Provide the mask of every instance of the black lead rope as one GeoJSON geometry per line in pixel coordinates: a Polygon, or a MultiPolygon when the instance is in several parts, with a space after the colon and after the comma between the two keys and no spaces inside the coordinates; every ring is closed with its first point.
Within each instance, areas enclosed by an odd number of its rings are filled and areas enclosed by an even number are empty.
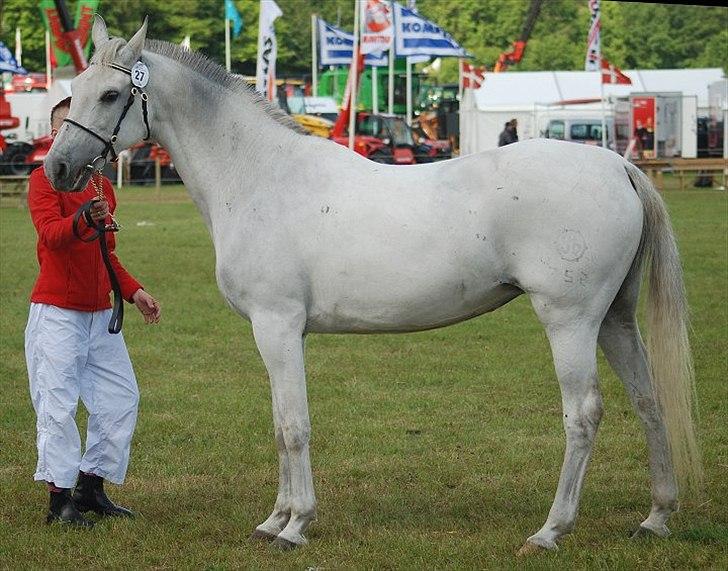
{"type": "Polygon", "coordinates": [[[79,220],[83,216],[87,224],[92,220],[90,216],[90,209],[95,200],[90,200],[83,204],[77,211],[74,216],[73,223],[73,231],[75,236],[83,242],[91,242],[98,239],[100,247],[102,258],[110,280],[114,296],[114,300],[112,313],[108,327],[109,334],[117,334],[122,330],[124,312],[123,299],[120,285],[116,274],[110,260],[106,236],[107,228],[104,220],[100,220],[94,226],[92,222],[89,226],[94,228],[94,234],[87,238],[82,237],[78,227],[79,220]]]}

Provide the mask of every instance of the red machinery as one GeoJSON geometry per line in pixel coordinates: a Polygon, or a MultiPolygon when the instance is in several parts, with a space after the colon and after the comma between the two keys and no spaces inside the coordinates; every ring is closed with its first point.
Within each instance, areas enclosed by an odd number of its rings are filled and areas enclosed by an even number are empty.
{"type": "MultiPolygon", "coordinates": [[[[354,151],[374,161],[392,164],[416,164],[413,149],[415,143],[407,144],[406,137],[401,134],[395,123],[396,118],[365,113],[357,113],[355,122],[354,151]]],[[[339,115],[330,134],[330,139],[344,146],[348,146],[349,142],[348,129],[351,111],[351,70],[339,115]]],[[[364,67],[364,55],[357,52],[356,81],[357,87],[364,67]]]]}
{"type": "MultiPolygon", "coordinates": [[[[5,140],[0,141],[0,149],[2,153],[0,160],[0,168],[4,173],[15,174],[26,174],[43,161],[50,149],[52,142],[50,134],[33,139],[32,143],[18,142],[6,145],[5,140]]],[[[76,73],[80,73],[88,67],[78,31],[74,29],[67,7],[64,0],[54,0],[57,11],[57,18],[63,30],[54,30],[55,33],[60,35],[73,60],[76,73]]],[[[1,105],[7,106],[6,110],[0,107],[0,118],[7,117],[16,121],[12,126],[1,126],[2,122],[0,120],[0,128],[13,128],[18,126],[17,118],[11,117],[9,106],[3,95],[1,105]]],[[[33,74],[29,74],[31,82],[26,84],[24,79],[21,85],[33,88],[34,81],[39,82],[39,78],[34,79],[33,74]]],[[[48,21],[54,24],[56,20],[51,16],[48,21]]]]}
{"type": "MultiPolygon", "coordinates": [[[[51,146],[52,140],[48,135],[34,139],[32,143],[19,142],[7,143],[4,137],[0,133],[0,174],[18,175],[27,173],[44,160],[51,146]]],[[[19,119],[11,115],[10,105],[5,98],[4,91],[0,87],[0,130],[17,128],[20,123],[19,119]]]]}
{"type": "Polygon", "coordinates": [[[510,65],[514,65],[520,62],[524,55],[526,47],[544,0],[532,0],[530,5],[522,32],[518,39],[513,43],[511,51],[501,53],[494,67],[494,72],[498,72],[505,71],[510,65]]]}
{"type": "MultiPolygon", "coordinates": [[[[5,98],[4,91],[0,85],[0,131],[15,128],[19,126],[19,119],[11,115],[10,105],[5,98]]],[[[0,134],[0,153],[4,153],[7,147],[6,141],[1,132],[0,134]]]]}

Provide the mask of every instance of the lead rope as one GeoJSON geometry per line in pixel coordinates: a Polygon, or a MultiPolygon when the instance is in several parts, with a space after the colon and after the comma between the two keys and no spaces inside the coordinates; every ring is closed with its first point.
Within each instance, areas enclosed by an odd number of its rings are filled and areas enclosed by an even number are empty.
{"type": "Polygon", "coordinates": [[[122,292],[116,273],[111,263],[106,238],[106,232],[117,232],[121,228],[111,214],[112,223],[107,225],[104,219],[99,221],[94,225],[88,225],[95,228],[95,232],[90,238],[83,238],[78,228],[79,221],[82,215],[87,223],[91,221],[90,214],[90,208],[95,201],[105,200],[102,184],[98,183],[101,176],[100,170],[92,175],[91,180],[97,195],[96,199],[88,201],[81,206],[74,216],[73,225],[73,231],[76,237],[85,242],[90,242],[98,239],[102,257],[112,288],[114,296],[113,310],[108,327],[109,334],[117,334],[122,330],[124,310],[122,292]]]}

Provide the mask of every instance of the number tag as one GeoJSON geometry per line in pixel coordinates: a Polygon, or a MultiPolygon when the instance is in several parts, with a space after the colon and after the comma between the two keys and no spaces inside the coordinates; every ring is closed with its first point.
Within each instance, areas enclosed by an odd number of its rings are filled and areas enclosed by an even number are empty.
{"type": "Polygon", "coordinates": [[[149,80],[149,70],[147,66],[142,61],[137,61],[131,69],[131,81],[133,85],[140,88],[144,88],[147,84],[149,80]]]}

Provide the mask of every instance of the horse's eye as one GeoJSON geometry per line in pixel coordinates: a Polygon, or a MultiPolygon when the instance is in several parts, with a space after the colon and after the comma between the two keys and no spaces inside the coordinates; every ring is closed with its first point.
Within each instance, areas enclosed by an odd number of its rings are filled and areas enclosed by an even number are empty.
{"type": "Polygon", "coordinates": [[[106,92],[105,92],[100,99],[103,102],[107,103],[111,103],[115,102],[119,95],[118,91],[111,90],[106,92]]]}

